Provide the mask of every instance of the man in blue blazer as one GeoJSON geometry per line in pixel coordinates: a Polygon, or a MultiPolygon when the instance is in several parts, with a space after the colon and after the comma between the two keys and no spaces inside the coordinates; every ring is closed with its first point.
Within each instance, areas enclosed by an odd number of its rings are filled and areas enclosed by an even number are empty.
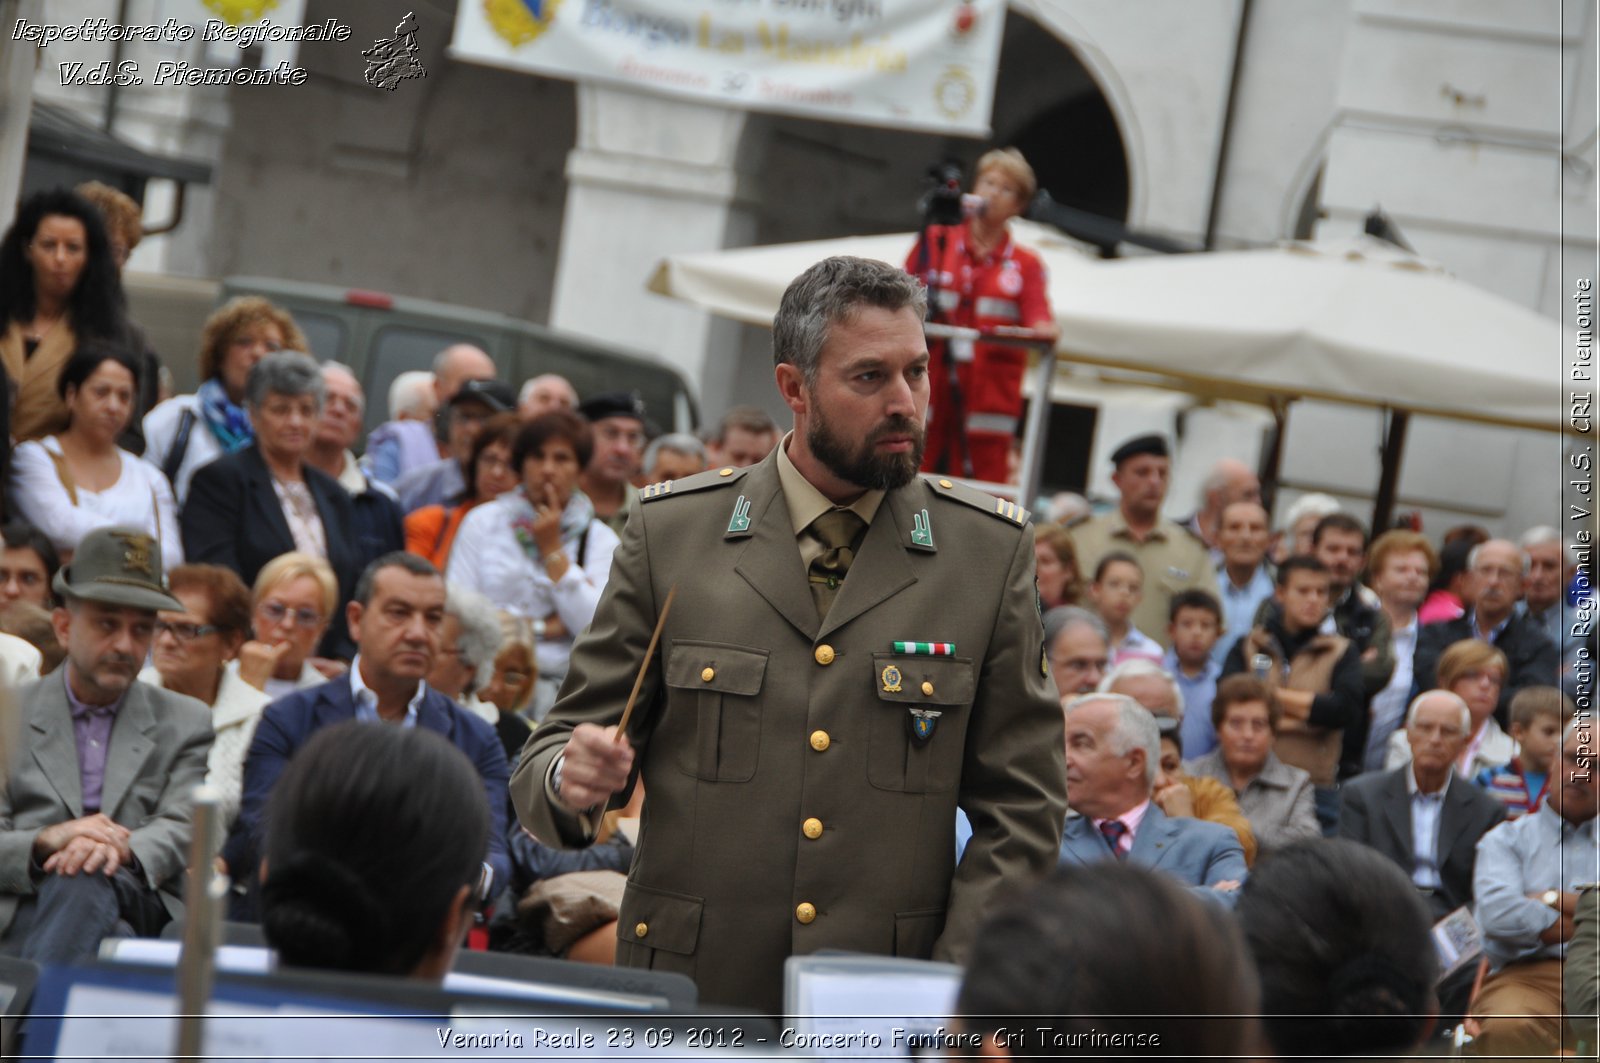
{"type": "Polygon", "coordinates": [[[491,814],[490,848],[484,860],[492,873],[484,897],[492,896],[510,882],[510,863],[506,847],[508,763],[495,729],[424,683],[439,649],[446,594],[444,579],[431,564],[415,555],[397,552],[378,558],[362,573],[348,610],[349,627],[359,650],[348,674],[325,684],[291,694],[268,705],[260,718],[245,762],[241,813],[222,855],[230,874],[238,881],[250,880],[258,869],[260,845],[265,838],[269,795],[292,755],[320,728],[353,719],[434,730],[445,736],[468,757],[482,779],[491,814]]]}
{"type": "Polygon", "coordinates": [[[1167,817],[1151,797],[1159,765],[1159,732],[1153,716],[1134,700],[1122,695],[1096,693],[1076,698],[1066,706],[1066,764],[1070,810],[1064,826],[1060,864],[1089,864],[1109,859],[1120,859],[1159,870],[1232,906],[1237,888],[1249,874],[1236,832],[1224,826],[1193,819],[1167,817]]]}

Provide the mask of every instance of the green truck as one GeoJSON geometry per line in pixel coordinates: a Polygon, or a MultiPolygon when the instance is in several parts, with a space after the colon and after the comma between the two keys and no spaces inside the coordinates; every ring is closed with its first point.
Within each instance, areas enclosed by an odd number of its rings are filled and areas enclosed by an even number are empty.
{"type": "Polygon", "coordinates": [[[502,379],[517,387],[529,377],[554,372],[568,379],[581,397],[612,389],[638,391],[655,426],[664,431],[694,431],[699,415],[684,378],[675,369],[647,355],[497,313],[375,291],[248,276],[212,280],[130,272],[123,276],[131,313],[174,376],[175,394],[194,391],[199,338],[205,318],[224,301],[239,295],[259,295],[288,311],[300,326],[318,360],[343,362],[357,373],[367,397],[366,428],[370,430],[386,420],[389,384],[402,372],[429,369],[436,353],[454,343],[471,343],[484,349],[495,361],[502,379]]]}

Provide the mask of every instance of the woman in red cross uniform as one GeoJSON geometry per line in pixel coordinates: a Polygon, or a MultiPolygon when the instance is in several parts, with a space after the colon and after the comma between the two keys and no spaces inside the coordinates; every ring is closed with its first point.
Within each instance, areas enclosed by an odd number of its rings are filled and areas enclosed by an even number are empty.
{"type": "MultiPolygon", "coordinates": [[[[990,150],[979,159],[972,191],[983,203],[962,225],[931,225],[908,256],[906,269],[929,286],[930,296],[929,321],[982,329],[1003,326],[1033,328],[1053,339],[1056,331],[1048,302],[1046,272],[1037,254],[1013,242],[1007,224],[1025,210],[1038,187],[1033,170],[1016,148],[990,150]]],[[[994,343],[953,340],[929,342],[931,392],[923,470],[966,475],[969,457],[972,477],[1003,484],[1008,478],[1008,452],[1022,413],[1022,382],[1028,355],[1027,348],[994,343]],[[951,389],[950,361],[955,362],[957,389],[951,389]]]]}

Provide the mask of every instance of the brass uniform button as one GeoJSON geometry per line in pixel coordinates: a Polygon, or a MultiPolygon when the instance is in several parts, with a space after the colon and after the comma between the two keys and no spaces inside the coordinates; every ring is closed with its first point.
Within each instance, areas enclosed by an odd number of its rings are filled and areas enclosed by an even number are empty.
{"type": "Polygon", "coordinates": [[[701,671],[701,681],[709,683],[715,678],[715,670],[711,667],[708,666],[701,671]]]}
{"type": "Polygon", "coordinates": [[[720,477],[729,477],[734,471],[732,467],[725,467],[718,471],[720,477]]]}
{"type": "Polygon", "coordinates": [[[823,832],[823,825],[819,819],[812,817],[805,820],[802,826],[802,831],[806,838],[814,840],[820,837],[823,832]]]}
{"type": "Polygon", "coordinates": [[[649,928],[647,923],[643,922],[639,922],[634,929],[636,938],[643,938],[647,936],[649,928]]]}
{"type": "Polygon", "coordinates": [[[934,692],[934,687],[932,683],[928,681],[924,681],[921,685],[921,691],[926,696],[932,696],[934,692]]]}
{"type": "Polygon", "coordinates": [[[821,752],[827,750],[831,742],[831,739],[827,732],[822,730],[817,730],[811,733],[809,740],[811,747],[816,751],[821,752]]]}
{"type": "Polygon", "coordinates": [[[939,486],[946,489],[949,489],[953,487],[952,481],[948,479],[940,479],[938,482],[939,486]]]}
{"type": "Polygon", "coordinates": [[[803,902],[796,907],[795,912],[796,919],[802,924],[810,924],[815,920],[817,913],[814,905],[808,902],[803,902]]]}
{"type": "Polygon", "coordinates": [[[831,664],[835,659],[835,652],[830,645],[824,644],[817,647],[814,652],[814,658],[819,665],[826,666],[831,664]]]}

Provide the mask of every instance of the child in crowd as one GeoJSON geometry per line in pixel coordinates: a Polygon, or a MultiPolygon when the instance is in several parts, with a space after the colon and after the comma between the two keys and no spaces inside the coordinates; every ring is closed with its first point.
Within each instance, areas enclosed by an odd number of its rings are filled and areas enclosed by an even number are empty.
{"type": "Polygon", "coordinates": [[[1212,722],[1212,705],[1221,668],[1210,656],[1220,637],[1223,619],[1219,600],[1209,592],[1192,588],[1177,593],[1170,604],[1168,634],[1171,647],[1162,660],[1162,665],[1175,679],[1183,696],[1182,743],[1191,758],[1202,756],[1217,747],[1217,738],[1212,722]]]}
{"type": "Polygon", "coordinates": [[[1574,703],[1556,687],[1538,686],[1523,689],[1513,698],[1509,708],[1510,734],[1520,747],[1518,754],[1502,767],[1482,769],[1474,782],[1506,805],[1508,820],[1538,810],[1546,795],[1553,763],[1560,744],[1563,727],[1575,712],[1574,703]]]}
{"type": "Polygon", "coordinates": [[[1164,655],[1161,645],[1132,625],[1130,618],[1142,600],[1144,578],[1141,567],[1132,555],[1118,550],[1105,554],[1097,565],[1089,591],[1090,601],[1107,626],[1109,633],[1110,664],[1114,666],[1129,658],[1144,658],[1159,663],[1164,655]]]}

